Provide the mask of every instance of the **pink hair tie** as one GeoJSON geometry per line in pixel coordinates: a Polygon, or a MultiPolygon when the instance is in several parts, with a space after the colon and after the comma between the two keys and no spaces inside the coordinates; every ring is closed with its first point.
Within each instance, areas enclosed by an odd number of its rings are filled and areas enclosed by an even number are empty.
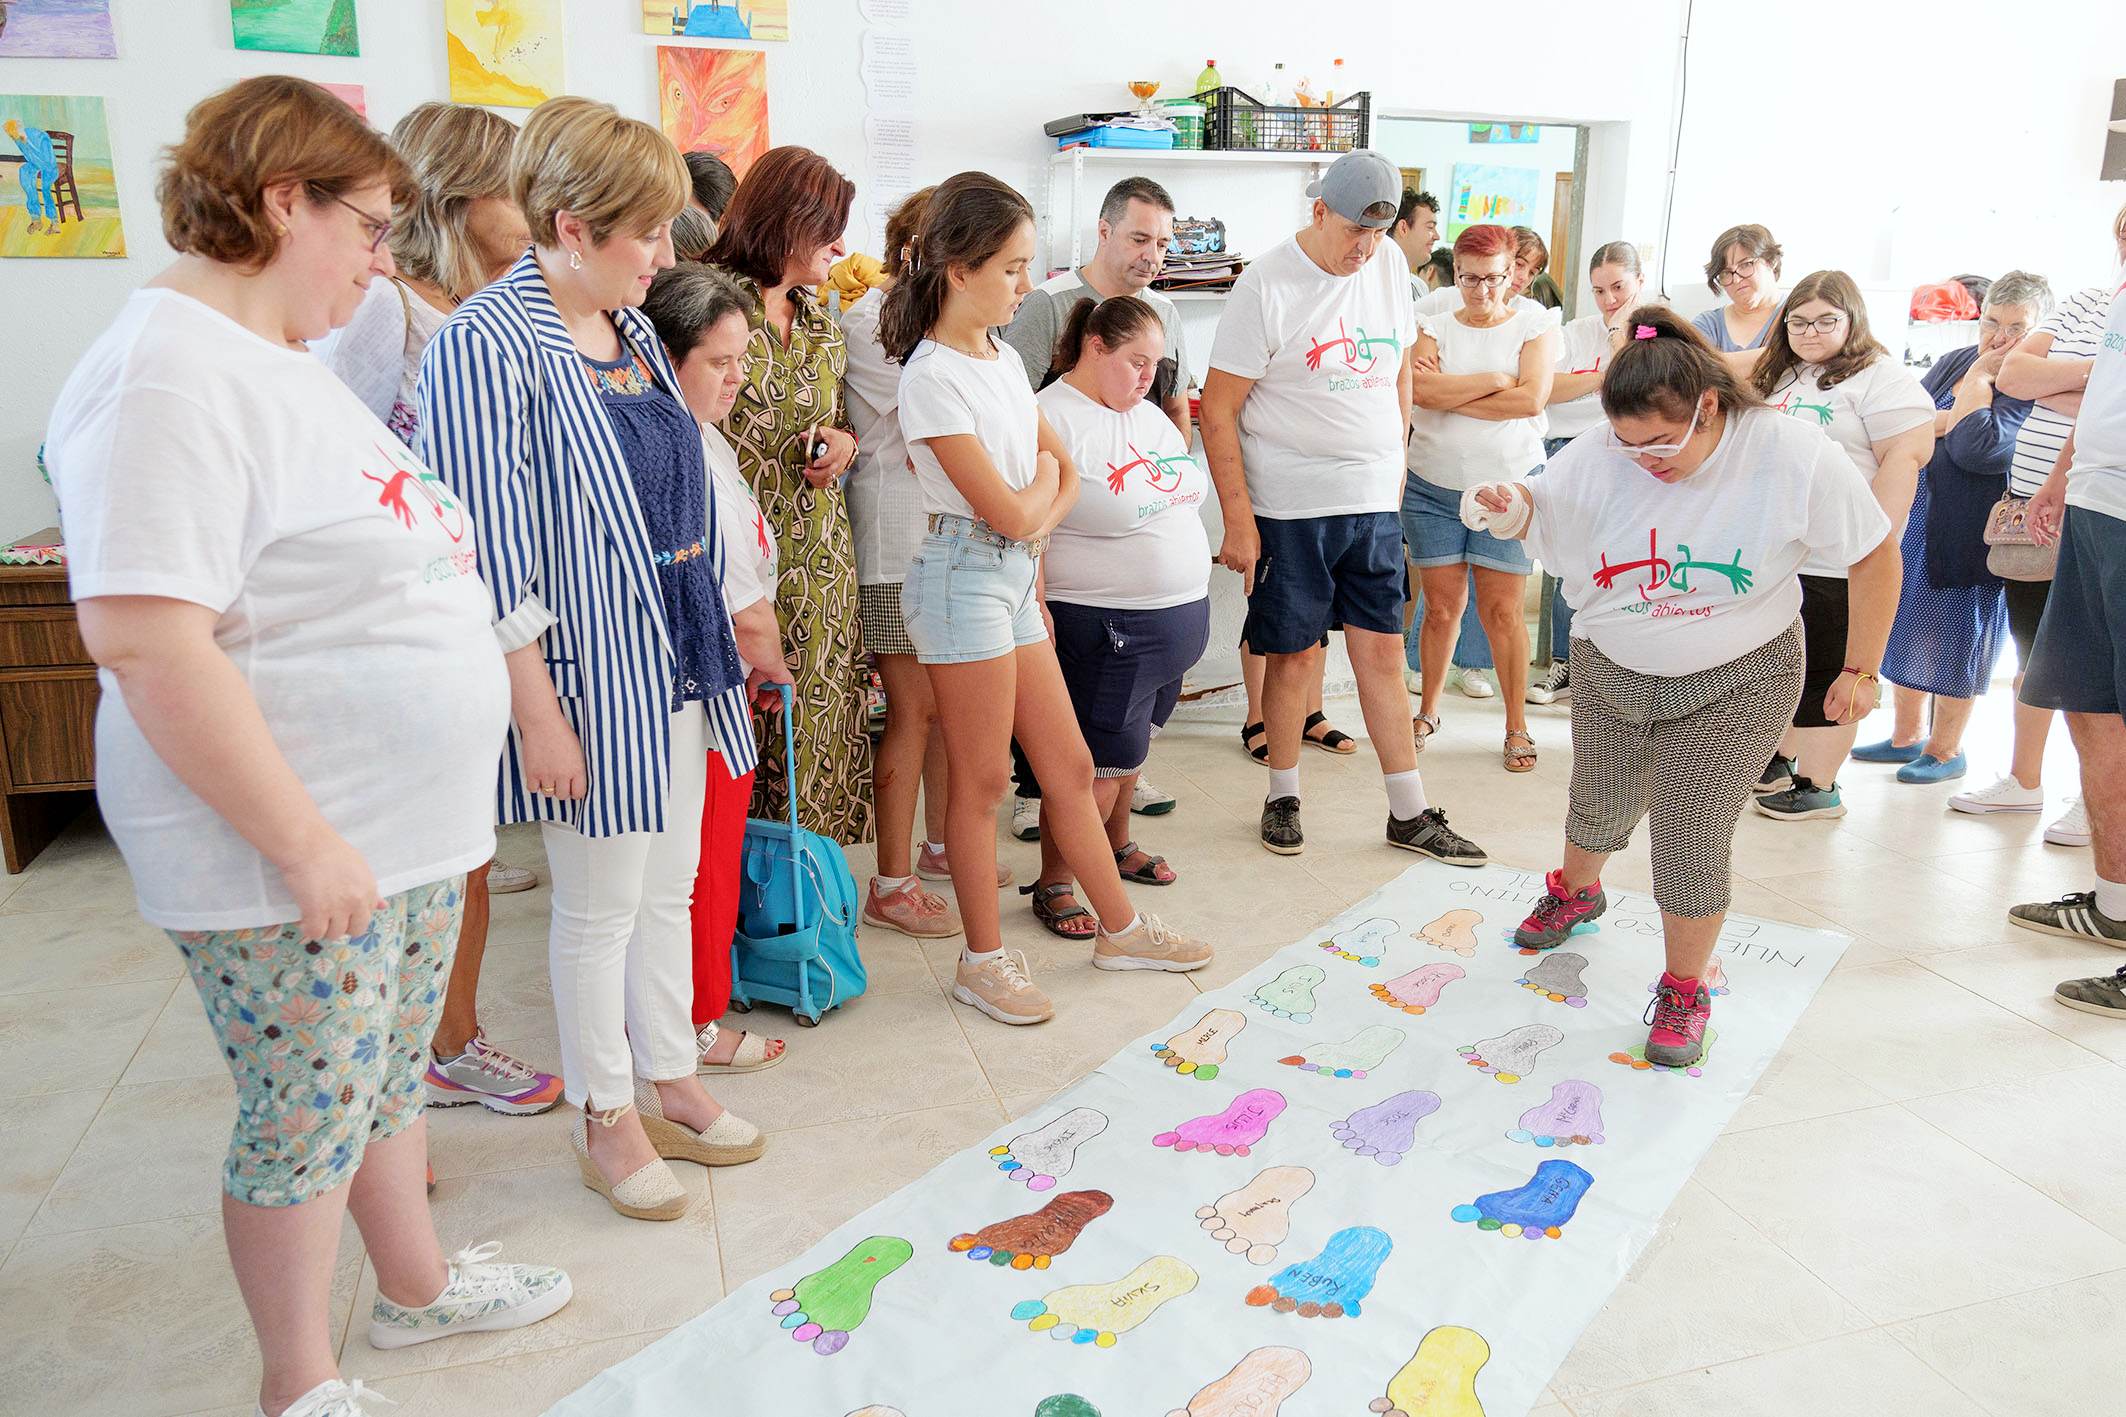
{"type": "Polygon", "coordinates": [[[1635,327],[1634,336],[1635,340],[1650,340],[1656,338],[1658,334],[1657,329],[1650,325],[1640,324],[1635,327]]]}

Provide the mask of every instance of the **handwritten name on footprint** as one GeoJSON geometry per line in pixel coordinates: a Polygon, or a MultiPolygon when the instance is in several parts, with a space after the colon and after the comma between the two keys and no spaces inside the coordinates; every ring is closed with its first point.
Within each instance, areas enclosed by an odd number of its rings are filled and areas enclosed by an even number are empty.
{"type": "Polygon", "coordinates": [[[1067,1251],[1085,1227],[1112,1208],[1112,1196],[1096,1189],[1057,1193],[1038,1211],[993,1223],[975,1232],[958,1235],[948,1242],[948,1248],[971,1259],[1019,1270],[1048,1268],[1054,1257],[1067,1251]]]}
{"type": "Polygon", "coordinates": [[[1599,1086],[1582,1080],[1568,1079],[1554,1084],[1550,1099],[1522,1113],[1518,1126],[1505,1134],[1509,1140],[1544,1148],[1602,1144],[1604,1140],[1601,1108],[1602,1094],[1599,1086]]]}
{"type": "Polygon", "coordinates": [[[839,1260],[798,1280],[794,1286],[771,1293],[772,1312],[795,1341],[807,1343],[823,1357],[840,1352],[868,1316],[876,1286],[906,1263],[914,1251],[907,1239],[875,1235],[859,1242],[839,1260]]]}
{"type": "Polygon", "coordinates": [[[1577,1207],[1593,1183],[1592,1175],[1572,1162],[1554,1159],[1541,1162],[1528,1182],[1512,1190],[1482,1194],[1472,1203],[1454,1207],[1450,1214],[1458,1222],[1475,1223],[1479,1229],[1530,1240],[1557,1239],[1576,1212],[1577,1207]]]}
{"type": "Polygon", "coordinates": [[[1373,1024],[1342,1044],[1310,1047],[1307,1052],[1281,1058],[1280,1063],[1322,1076],[1343,1079],[1364,1079],[1406,1040],[1407,1035],[1397,1028],[1373,1024]]]}
{"type": "Polygon", "coordinates": [[[1339,932],[1320,945],[1321,949],[1338,958],[1368,967],[1378,967],[1383,950],[1399,929],[1395,921],[1375,916],[1339,932]]]}
{"type": "Polygon", "coordinates": [[[1195,1118],[1170,1131],[1154,1136],[1153,1145],[1172,1148],[1177,1152],[1199,1151],[1224,1156],[1246,1157],[1267,1133],[1271,1122],[1284,1111],[1288,1101],[1280,1092],[1260,1087],[1240,1094],[1224,1111],[1195,1118]]]}
{"type": "Polygon", "coordinates": [[[1311,1170],[1293,1165],[1267,1168],[1245,1185],[1219,1198],[1214,1204],[1201,1207],[1194,1213],[1213,1240],[1223,1243],[1228,1252],[1245,1256],[1251,1264],[1266,1265],[1274,1260],[1277,1250],[1289,1233],[1291,1207],[1312,1190],[1316,1177],[1311,1170]]]}
{"type": "Polygon", "coordinates": [[[1310,1021],[1316,1001],[1316,990],[1326,977],[1324,969],[1313,965],[1299,965],[1287,969],[1249,995],[1249,1002],[1279,1018],[1305,1023],[1310,1021]]]}
{"type": "Polygon", "coordinates": [[[1385,1396],[1370,1403],[1368,1411],[1381,1417],[1484,1417],[1484,1410],[1475,1390],[1476,1376],[1491,1357],[1488,1342],[1474,1330],[1456,1326],[1440,1326],[1429,1331],[1420,1341],[1414,1354],[1388,1382],[1385,1396]]]}
{"type": "Polygon", "coordinates": [[[1059,1179],[1069,1174],[1078,1148],[1104,1131],[1110,1121],[1105,1114],[1086,1106],[1068,1111],[1042,1127],[1012,1139],[1009,1143],[991,1149],[989,1154],[1006,1178],[1027,1186],[1031,1191],[1042,1192],[1053,1188],[1059,1179]]]}
{"type": "Polygon", "coordinates": [[[1411,1090],[1399,1093],[1383,1101],[1357,1111],[1331,1128],[1331,1134],[1347,1149],[1387,1167],[1399,1164],[1414,1144],[1418,1124],[1441,1107],[1441,1097],[1430,1091],[1411,1090]]]}
{"type": "Polygon", "coordinates": [[[1246,1027],[1246,1017],[1233,1009],[1214,1009],[1207,1012],[1193,1025],[1161,1044],[1151,1045],[1156,1058],[1179,1075],[1206,1081],[1216,1078],[1226,1057],[1228,1042],[1246,1027]]]}
{"type": "Polygon", "coordinates": [[[1439,962],[1423,966],[1390,980],[1370,985],[1370,992],[1379,1002],[1413,1016],[1420,1016],[1436,1005],[1446,986],[1465,977],[1463,967],[1447,962],[1439,962]]]}
{"type": "Polygon", "coordinates": [[[1544,1024],[1532,1024],[1518,1027],[1501,1036],[1483,1040],[1458,1050],[1468,1064],[1491,1076],[1501,1084],[1517,1083],[1532,1070],[1538,1055],[1562,1042],[1564,1035],[1558,1028],[1544,1024]]]}
{"type": "Polygon", "coordinates": [[[1119,1335],[1138,1327],[1167,1303],[1192,1291],[1199,1281],[1195,1270],[1176,1257],[1160,1255],[1147,1260],[1113,1283],[1072,1286],[1054,1290],[1040,1300],[1023,1301],[1012,1308],[1011,1318],[1025,1323],[1031,1332],[1046,1332],[1053,1339],[1104,1348],[1114,1347],[1119,1335]]]}
{"type": "Polygon", "coordinates": [[[1374,1227],[1358,1226],[1335,1231],[1317,1259],[1287,1266],[1267,1282],[1248,1291],[1244,1302],[1253,1307],[1267,1306],[1280,1313],[1296,1313],[1301,1317],[1361,1317],[1363,1299],[1370,1293],[1380,1269],[1394,1247],[1389,1235],[1374,1227]]]}
{"type": "Polygon", "coordinates": [[[1311,1362],[1302,1351],[1287,1347],[1261,1347],[1247,1353],[1227,1374],[1199,1390],[1186,1407],[1173,1409],[1165,1417],[1276,1417],[1285,1399],[1304,1386],[1311,1376],[1311,1362]]]}
{"type": "Polygon", "coordinates": [[[1574,1008],[1584,1008],[1587,1003],[1587,991],[1582,977],[1589,963],[1586,957],[1577,953],[1563,951],[1545,955],[1517,981],[1521,986],[1550,1000],[1574,1008]]]}
{"type": "Polygon", "coordinates": [[[1445,913],[1413,932],[1413,938],[1466,958],[1475,956],[1477,947],[1475,928],[1482,920],[1481,912],[1469,909],[1455,909],[1445,913]]]}

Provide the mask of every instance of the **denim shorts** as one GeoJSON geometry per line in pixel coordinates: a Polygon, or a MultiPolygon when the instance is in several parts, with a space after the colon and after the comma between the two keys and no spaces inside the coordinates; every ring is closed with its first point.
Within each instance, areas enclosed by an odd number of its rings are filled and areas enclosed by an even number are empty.
{"type": "Polygon", "coordinates": [[[1421,568],[1465,564],[1523,576],[1532,573],[1533,564],[1522,543],[1467,528],[1460,519],[1461,493],[1431,484],[1413,473],[1406,478],[1400,518],[1410,563],[1421,568]]]}
{"type": "Polygon", "coordinates": [[[1393,515],[1385,511],[1289,519],[1255,518],[1262,547],[1242,633],[1251,650],[1259,654],[1291,654],[1313,649],[1333,627],[1401,636],[1406,583],[1401,540],[1393,515]]]}
{"type": "Polygon", "coordinates": [[[901,607],[907,633],[922,664],[977,662],[1002,657],[1020,646],[1046,641],[1047,633],[1035,591],[1037,560],[1022,543],[1012,542],[970,518],[947,517],[920,542],[901,589],[901,607]]]}

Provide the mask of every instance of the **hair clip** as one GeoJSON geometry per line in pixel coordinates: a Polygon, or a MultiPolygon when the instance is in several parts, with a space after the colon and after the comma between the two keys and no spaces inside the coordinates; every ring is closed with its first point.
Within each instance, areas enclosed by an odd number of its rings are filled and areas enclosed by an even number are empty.
{"type": "Polygon", "coordinates": [[[1635,327],[1634,340],[1653,340],[1659,335],[1656,327],[1645,324],[1640,324],[1635,327]]]}

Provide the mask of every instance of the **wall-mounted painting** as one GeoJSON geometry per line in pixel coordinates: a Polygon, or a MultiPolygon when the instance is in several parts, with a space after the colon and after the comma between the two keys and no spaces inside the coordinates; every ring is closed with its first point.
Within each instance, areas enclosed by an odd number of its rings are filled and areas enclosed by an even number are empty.
{"type": "Polygon", "coordinates": [[[367,116],[365,87],[359,84],[326,82],[319,85],[345,102],[360,116],[366,120],[367,116]]]}
{"type": "Polygon", "coordinates": [[[234,42],[237,49],[349,56],[360,54],[355,0],[230,0],[234,42]]]}
{"type": "Polygon", "coordinates": [[[445,0],[450,97],[453,102],[502,107],[532,108],[563,91],[563,6],[560,0],[445,0]]]}
{"type": "Polygon", "coordinates": [[[1468,128],[1469,141],[1474,144],[1532,144],[1541,140],[1541,125],[1530,123],[1469,123],[1468,128]]]}
{"type": "Polygon", "coordinates": [[[95,97],[0,94],[0,257],[92,258],[125,256],[126,252],[103,98],[95,97]]]}
{"type": "Polygon", "coordinates": [[[642,0],[644,33],[664,37],[712,38],[763,41],[785,41],[789,39],[789,0],[642,0]]]}
{"type": "Polygon", "coordinates": [[[48,57],[59,58],[112,58],[117,53],[108,0],[0,0],[0,58],[48,57]]]}
{"type": "Polygon", "coordinates": [[[664,132],[681,151],[708,151],[721,157],[741,179],[751,164],[770,148],[765,55],[761,51],[669,46],[657,47],[660,120],[664,132]]]}
{"type": "Polygon", "coordinates": [[[1484,224],[1514,225],[1527,223],[1536,206],[1542,174],[1537,169],[1486,164],[1456,163],[1453,168],[1453,183],[1444,236],[1451,240],[1468,226],[1484,224]]]}

